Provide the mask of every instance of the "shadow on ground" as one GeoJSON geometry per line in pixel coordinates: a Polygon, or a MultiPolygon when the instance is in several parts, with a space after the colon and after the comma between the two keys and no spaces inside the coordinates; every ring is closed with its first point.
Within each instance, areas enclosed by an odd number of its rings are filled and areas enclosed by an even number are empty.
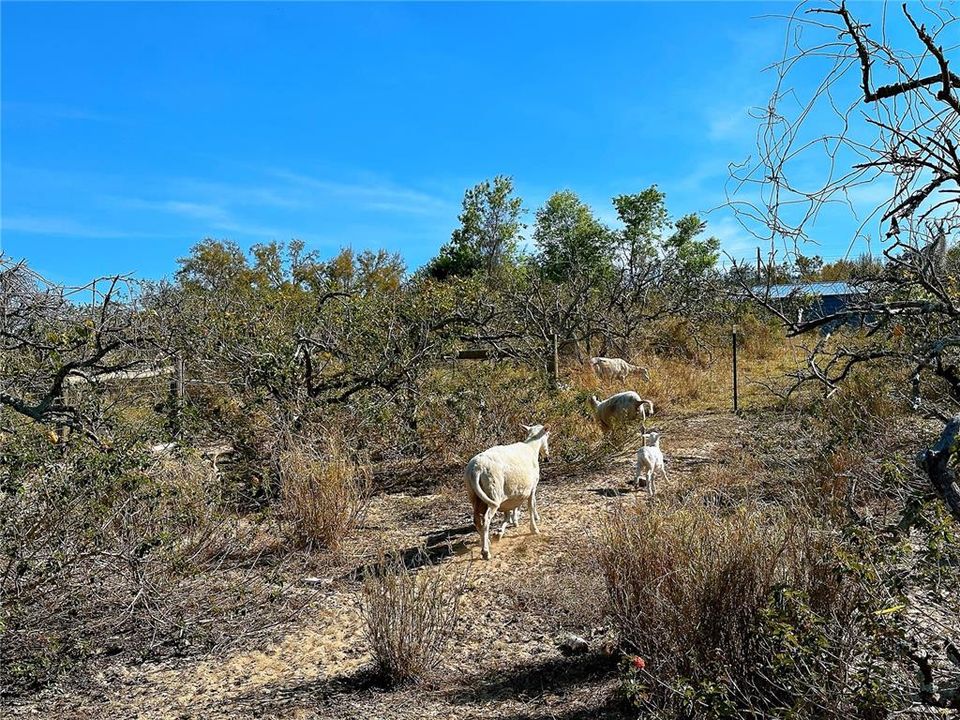
{"type": "Polygon", "coordinates": [[[225,702],[232,709],[249,712],[251,717],[259,717],[281,712],[288,712],[296,708],[305,708],[314,711],[321,707],[333,704],[339,697],[346,696],[354,699],[360,696],[387,691],[380,678],[372,669],[366,668],[347,675],[311,680],[283,685],[276,685],[261,687],[239,695],[225,702]]]}
{"type": "Polygon", "coordinates": [[[613,700],[606,700],[597,705],[586,707],[574,708],[564,712],[557,713],[555,708],[546,707],[528,712],[498,716],[498,720],[607,720],[634,718],[626,710],[613,700]]]}
{"type": "Polygon", "coordinates": [[[590,488],[589,491],[604,497],[621,497],[635,495],[637,491],[631,487],[622,487],[612,488],[609,487],[605,488],[590,488]]]}
{"type": "Polygon", "coordinates": [[[668,456],[668,461],[671,461],[681,467],[690,468],[694,468],[705,465],[717,465],[717,460],[702,456],[677,453],[668,456]]]}
{"type": "Polygon", "coordinates": [[[361,581],[365,577],[371,575],[380,577],[395,558],[399,558],[405,567],[412,570],[437,563],[451,556],[468,551],[465,537],[474,531],[473,524],[439,531],[426,535],[423,544],[398,551],[381,560],[359,566],[339,580],[351,582],[361,581]]]}
{"type": "Polygon", "coordinates": [[[423,495],[437,492],[450,477],[457,477],[462,471],[462,466],[453,464],[429,464],[424,459],[418,462],[404,466],[394,465],[384,468],[374,476],[375,495],[399,493],[423,495]]]}
{"type": "Polygon", "coordinates": [[[562,694],[580,685],[597,683],[612,677],[616,670],[616,659],[612,656],[597,654],[589,654],[577,657],[554,657],[505,669],[498,669],[494,672],[472,679],[468,687],[458,688],[449,695],[451,702],[458,704],[470,704],[521,698],[525,696],[534,698],[549,694],[562,694]]]}
{"type": "MultiPolygon", "coordinates": [[[[498,716],[503,720],[590,720],[625,717],[612,696],[599,686],[615,676],[615,660],[609,656],[592,654],[573,658],[558,657],[509,668],[501,668],[483,675],[470,677],[449,690],[435,687],[427,693],[435,701],[449,705],[452,717],[474,717],[472,707],[489,708],[488,703],[501,700],[527,702],[530,709],[498,716]],[[562,696],[584,685],[596,685],[595,701],[584,706],[582,702],[557,712],[557,704],[565,702],[562,696]],[[548,695],[561,696],[548,703],[543,700],[548,695]]],[[[404,716],[402,710],[412,702],[423,704],[426,696],[414,687],[412,697],[410,688],[388,689],[371,669],[364,669],[347,675],[258,688],[239,695],[226,702],[229,710],[247,713],[252,717],[280,715],[284,717],[298,708],[320,713],[324,718],[324,709],[331,711],[343,702],[355,707],[362,699],[387,694],[395,698],[399,717],[404,716]]]]}

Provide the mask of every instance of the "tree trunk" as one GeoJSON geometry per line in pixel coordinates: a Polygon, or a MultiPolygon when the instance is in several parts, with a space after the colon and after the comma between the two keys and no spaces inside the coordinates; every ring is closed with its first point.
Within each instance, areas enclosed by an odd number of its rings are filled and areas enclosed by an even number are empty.
{"type": "Polygon", "coordinates": [[[918,465],[927,475],[935,489],[947,506],[954,518],[960,523],[960,494],[956,482],[956,473],[950,466],[950,461],[955,451],[955,446],[960,428],[960,415],[952,418],[945,427],[937,443],[931,448],[922,452],[918,458],[918,465]]]}

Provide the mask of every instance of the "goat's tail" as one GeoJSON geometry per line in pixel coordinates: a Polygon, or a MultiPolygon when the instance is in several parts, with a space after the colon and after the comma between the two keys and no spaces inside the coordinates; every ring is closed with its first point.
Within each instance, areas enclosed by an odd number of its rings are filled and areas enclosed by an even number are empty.
{"type": "Polygon", "coordinates": [[[480,484],[480,469],[474,466],[467,469],[467,479],[470,490],[489,507],[497,507],[498,504],[489,497],[483,490],[480,484]]]}

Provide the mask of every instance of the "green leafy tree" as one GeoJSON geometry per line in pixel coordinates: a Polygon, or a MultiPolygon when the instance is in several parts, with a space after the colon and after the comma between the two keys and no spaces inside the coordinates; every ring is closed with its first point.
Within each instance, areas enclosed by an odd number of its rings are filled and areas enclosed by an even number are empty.
{"type": "Polygon", "coordinates": [[[824,266],[822,258],[818,255],[808,256],[798,254],[795,261],[796,270],[799,280],[807,282],[819,280],[824,266]]]}
{"type": "Polygon", "coordinates": [[[613,198],[613,203],[623,227],[619,234],[618,241],[620,260],[626,272],[628,283],[635,284],[647,274],[650,264],[656,257],[658,244],[669,223],[664,194],[654,185],[639,193],[619,195],[613,198]]]}
{"type": "Polygon", "coordinates": [[[684,277],[699,277],[713,270],[718,262],[720,243],[718,239],[711,236],[701,240],[699,236],[706,230],[706,222],[693,213],[683,217],[674,224],[675,232],[664,241],[665,260],[668,266],[672,265],[675,272],[684,277]]]}
{"type": "Polygon", "coordinates": [[[521,198],[514,196],[513,180],[507,176],[496,176],[491,184],[489,180],[480,183],[465,192],[459,217],[460,225],[452,234],[450,242],[443,246],[439,254],[427,265],[427,273],[434,278],[443,279],[450,277],[468,277],[482,271],[492,276],[515,263],[517,255],[517,244],[520,232],[525,226],[522,221],[524,211],[521,198]]]}
{"type": "Polygon", "coordinates": [[[574,275],[596,276],[612,270],[612,255],[611,232],[593,214],[589,207],[571,191],[566,190],[553,194],[537,212],[533,238],[538,250],[538,263],[547,277],[558,282],[566,281],[574,275]]]}
{"type": "Polygon", "coordinates": [[[616,240],[618,256],[624,272],[624,282],[637,293],[652,282],[659,284],[666,278],[686,278],[701,277],[713,270],[719,258],[719,241],[714,237],[701,238],[707,223],[695,214],[686,215],[673,223],[673,232],[668,234],[671,223],[667,209],[665,194],[654,185],[639,193],[620,195],[613,198],[613,204],[623,225],[616,240]]]}

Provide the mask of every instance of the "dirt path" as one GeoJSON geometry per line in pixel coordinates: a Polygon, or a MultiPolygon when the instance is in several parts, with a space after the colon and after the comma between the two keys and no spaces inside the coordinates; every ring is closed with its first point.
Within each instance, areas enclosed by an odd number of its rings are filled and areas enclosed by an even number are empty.
{"type": "MultiPolygon", "coordinates": [[[[540,492],[542,536],[528,535],[527,519],[493,547],[492,561],[481,562],[465,499],[454,493],[416,496],[389,494],[376,497],[365,530],[390,547],[414,547],[425,543],[440,564],[469,565],[470,576],[459,637],[444,674],[426,686],[392,692],[374,686],[364,670],[369,664],[359,612],[360,582],[349,577],[322,580],[307,608],[279,640],[196,658],[177,658],[143,666],[105,665],[95,669],[81,691],[52,688],[30,704],[12,708],[12,717],[187,719],[256,717],[301,720],[324,718],[481,717],[546,718],[603,717],[602,707],[616,680],[609,660],[594,654],[567,659],[557,649],[558,629],[549,606],[544,613],[518,611],[518,606],[535,604],[540,591],[567,593],[568,610],[577,613],[577,588],[564,588],[564,569],[571,546],[584,546],[598,531],[603,513],[619,502],[647,502],[645,495],[629,492],[626,485],[632,469],[632,457],[625,453],[605,473],[557,478],[546,464],[540,492]]],[[[669,419],[653,425],[664,432],[663,444],[671,484],[696,474],[718,456],[717,449],[735,438],[739,421],[727,415],[706,415],[669,419]]]]}

